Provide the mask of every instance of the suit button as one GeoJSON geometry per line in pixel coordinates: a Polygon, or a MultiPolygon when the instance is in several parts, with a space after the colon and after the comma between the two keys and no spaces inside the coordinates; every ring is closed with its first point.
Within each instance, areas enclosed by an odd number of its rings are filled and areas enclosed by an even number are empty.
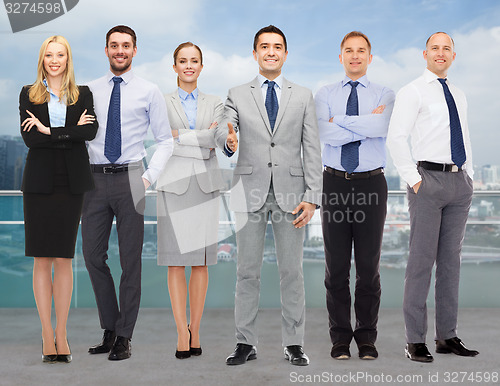
{"type": "Polygon", "coordinates": [[[273,143],[275,142],[271,143],[271,147],[275,147],[275,143],[273,143]]]}
{"type": "Polygon", "coordinates": [[[268,167],[272,167],[272,163],[270,161],[268,164],[268,167]]]}

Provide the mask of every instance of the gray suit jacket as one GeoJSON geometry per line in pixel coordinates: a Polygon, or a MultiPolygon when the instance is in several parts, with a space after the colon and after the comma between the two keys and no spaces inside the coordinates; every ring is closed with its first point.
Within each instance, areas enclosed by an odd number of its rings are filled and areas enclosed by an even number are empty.
{"type": "Polygon", "coordinates": [[[310,90],[292,83],[284,79],[277,118],[272,132],[258,80],[255,78],[252,82],[230,89],[224,110],[224,119],[219,124],[216,131],[217,145],[223,150],[227,133],[227,123],[231,122],[239,133],[239,154],[237,164],[235,168],[231,193],[231,210],[241,212],[253,212],[261,208],[265,202],[272,182],[277,202],[283,211],[292,212],[301,201],[309,202],[317,205],[321,204],[322,173],[321,152],[314,101],[310,90]]]}
{"type": "Polygon", "coordinates": [[[178,141],[174,141],[173,153],[162,172],[157,182],[157,189],[163,191],[179,194],[185,193],[188,188],[191,175],[195,175],[202,191],[207,193],[222,189],[223,183],[215,152],[216,143],[214,137],[215,129],[208,129],[213,121],[221,122],[223,112],[223,105],[220,98],[199,92],[198,97],[196,124],[195,130],[191,130],[178,94],[178,90],[165,96],[169,120],[171,128],[179,131],[178,141]]]}

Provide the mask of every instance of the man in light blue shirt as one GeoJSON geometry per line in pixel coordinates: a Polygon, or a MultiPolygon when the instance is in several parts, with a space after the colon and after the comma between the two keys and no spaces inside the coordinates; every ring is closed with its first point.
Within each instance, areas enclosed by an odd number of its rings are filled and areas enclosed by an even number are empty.
{"type": "Polygon", "coordinates": [[[327,307],[329,315],[329,325],[332,344],[331,356],[336,359],[350,359],[349,345],[353,337],[357,342],[360,359],[376,359],[378,355],[375,345],[381,291],[379,271],[382,237],[386,213],[387,185],[383,172],[386,162],[385,141],[395,96],[392,90],[369,81],[366,76],[367,69],[372,59],[370,41],[362,32],[353,31],[346,35],[341,43],[340,61],[344,66],[346,77],[340,82],[325,86],[319,90],[315,97],[320,139],[324,145],[323,152],[323,201],[321,210],[326,264],[325,284],[327,292],[327,307]],[[353,242],[356,271],[356,283],[354,307],[356,315],[355,329],[351,325],[351,299],[349,280],[353,242]]]}
{"type": "Polygon", "coordinates": [[[109,353],[108,360],[128,359],[131,354],[130,341],[138,314],[141,294],[141,259],[144,230],[145,189],[155,182],[172,152],[173,144],[164,98],[156,85],[135,76],[131,69],[132,59],[137,52],[136,35],[129,26],[116,26],[107,33],[105,51],[110,63],[110,71],[103,77],[88,84],[94,96],[95,114],[102,123],[94,140],[87,144],[96,188],[85,195],[82,217],[83,254],[95,294],[101,326],[104,331],[103,342],[88,349],[90,354],[109,353]],[[122,269],[118,302],[112,277],[106,259],[111,228],[115,216],[118,236],[120,260],[122,269]],[[158,146],[144,172],[142,161],[146,154],[143,141],[150,127],[158,146]]]}

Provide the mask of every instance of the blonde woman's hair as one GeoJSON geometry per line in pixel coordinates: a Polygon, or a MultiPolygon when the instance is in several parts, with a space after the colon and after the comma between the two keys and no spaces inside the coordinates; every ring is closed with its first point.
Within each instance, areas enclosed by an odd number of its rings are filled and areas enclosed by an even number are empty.
{"type": "Polygon", "coordinates": [[[79,91],[75,81],[73,63],[71,49],[69,43],[64,37],[57,35],[47,38],[42,44],[39,54],[37,73],[37,78],[34,84],[30,87],[29,94],[30,101],[35,104],[42,104],[48,102],[50,98],[50,95],[46,87],[43,83],[43,80],[47,78],[47,73],[44,67],[44,59],[47,47],[51,43],[57,43],[61,44],[66,48],[67,54],[67,61],[66,68],[64,72],[60,92],[60,100],[63,101],[68,105],[72,105],[77,102],[79,95],[79,91]]]}

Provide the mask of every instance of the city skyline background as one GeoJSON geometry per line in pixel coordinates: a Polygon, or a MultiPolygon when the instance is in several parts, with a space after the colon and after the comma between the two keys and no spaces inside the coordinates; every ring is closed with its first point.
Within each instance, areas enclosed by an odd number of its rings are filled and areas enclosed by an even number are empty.
{"type": "Polygon", "coordinates": [[[229,88],[250,81],[257,74],[258,68],[252,56],[252,45],[255,32],[265,25],[274,24],[283,30],[287,37],[289,55],[283,71],[285,77],[316,92],[323,85],[338,81],[345,76],[338,58],[340,41],[344,35],[352,30],[360,30],[368,35],[372,44],[373,61],[368,70],[369,80],[390,87],[396,91],[422,73],[426,64],[422,56],[427,37],[435,31],[447,31],[455,40],[457,57],[449,72],[449,79],[466,92],[469,105],[468,115],[475,166],[487,164],[500,165],[500,153],[495,149],[500,140],[498,126],[500,102],[495,92],[500,85],[500,77],[487,71],[500,61],[500,2],[493,0],[472,1],[468,0],[400,0],[360,1],[354,4],[346,0],[314,0],[306,3],[295,0],[279,0],[269,4],[263,0],[251,2],[223,0],[213,2],[206,0],[193,0],[188,3],[171,0],[147,0],[142,2],[81,0],[75,8],[53,21],[15,34],[11,32],[5,8],[0,12],[0,49],[3,53],[0,68],[0,113],[2,117],[0,135],[19,136],[18,94],[22,86],[35,80],[39,47],[44,39],[55,34],[64,35],[72,46],[77,83],[82,84],[105,74],[109,67],[104,51],[106,33],[113,25],[124,24],[131,26],[138,35],[138,51],[133,63],[134,73],[157,84],[164,94],[176,88],[175,74],[172,69],[172,52],[180,42],[191,41],[200,46],[204,55],[204,68],[199,80],[199,88],[204,92],[217,95],[224,101],[229,88]]]}

